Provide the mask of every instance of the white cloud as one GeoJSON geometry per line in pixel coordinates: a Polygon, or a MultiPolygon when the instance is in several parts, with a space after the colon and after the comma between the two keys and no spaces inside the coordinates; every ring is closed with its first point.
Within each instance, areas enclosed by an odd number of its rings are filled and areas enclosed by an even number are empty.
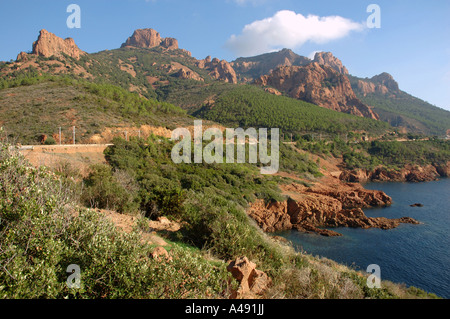
{"type": "Polygon", "coordinates": [[[316,53],[322,52],[324,51],[315,51],[311,52],[308,56],[309,59],[314,60],[316,53]]]}
{"type": "MultiPolygon", "coordinates": [[[[239,56],[250,56],[278,50],[284,48],[299,48],[308,41],[319,44],[323,44],[327,42],[345,37],[352,31],[358,31],[363,29],[364,25],[339,16],[335,16],[321,17],[314,15],[303,16],[292,11],[284,10],[278,12],[272,17],[256,21],[245,26],[240,35],[232,35],[225,46],[239,56]]],[[[244,0],[234,0],[237,1],[246,1],[244,0]]]]}

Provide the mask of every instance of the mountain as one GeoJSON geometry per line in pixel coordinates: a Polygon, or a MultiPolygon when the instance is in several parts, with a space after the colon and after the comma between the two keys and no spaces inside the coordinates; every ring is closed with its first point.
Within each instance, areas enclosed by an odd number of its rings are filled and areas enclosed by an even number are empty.
{"type": "Polygon", "coordinates": [[[378,115],[368,106],[361,102],[356,96],[352,89],[350,82],[346,76],[325,65],[320,65],[316,62],[312,62],[306,66],[282,66],[272,71],[269,75],[265,75],[260,77],[254,81],[255,84],[266,87],[272,87],[280,91],[285,93],[290,97],[308,102],[333,110],[358,116],[370,118],[375,120],[379,119],[378,115]]]}
{"type": "MultiPolygon", "coordinates": [[[[53,56],[58,57],[65,55],[69,56],[75,59],[78,59],[86,53],[79,49],[75,42],[72,38],[62,39],[44,29],[40,31],[38,39],[33,43],[32,54],[35,55],[45,57],[49,57],[53,56]]],[[[22,52],[18,55],[17,60],[26,60],[27,56],[26,52],[22,52]]]]}
{"type": "Polygon", "coordinates": [[[168,103],[141,97],[122,88],[107,84],[97,84],[84,80],[71,78],[63,76],[41,76],[32,74],[9,80],[0,80],[0,127],[4,128],[8,135],[22,144],[34,144],[45,141],[49,137],[53,137],[56,142],[59,138],[59,127],[62,128],[62,143],[72,144],[72,128],[76,126],[76,133],[77,143],[107,143],[111,141],[113,136],[124,136],[124,131],[128,131],[128,136],[137,136],[139,129],[143,136],[148,135],[150,131],[160,128],[167,128],[171,129],[182,126],[191,126],[193,119],[184,110],[168,103]]]}
{"type": "Polygon", "coordinates": [[[391,75],[385,72],[368,79],[364,79],[351,75],[341,61],[329,52],[317,52],[313,60],[301,56],[288,49],[284,49],[278,52],[269,53],[249,58],[239,58],[230,64],[235,68],[239,80],[266,86],[266,90],[278,94],[282,93],[288,96],[310,102],[321,106],[348,113],[381,120],[389,123],[403,133],[409,132],[419,134],[445,136],[450,127],[450,112],[432,105],[405,92],[400,90],[399,85],[391,75]],[[328,67],[337,72],[329,80],[325,75],[319,76],[328,67]],[[339,85],[335,87],[340,81],[345,82],[344,89],[339,85]],[[318,64],[323,71],[319,70],[318,66],[313,67],[314,63],[318,64]],[[350,82],[351,88],[347,87],[350,82]]]}
{"type": "Polygon", "coordinates": [[[387,122],[405,132],[443,135],[450,126],[448,112],[432,106],[399,90],[398,85],[392,77],[386,73],[367,79],[360,79],[349,74],[347,68],[331,52],[317,52],[313,60],[299,55],[288,49],[248,58],[240,58],[231,62],[208,56],[204,59],[195,59],[188,50],[180,48],[177,40],[169,37],[164,38],[154,29],[138,29],[117,49],[88,54],[78,48],[72,39],[63,39],[45,30],[41,31],[31,53],[20,52],[16,62],[0,63],[0,75],[6,79],[19,77],[26,73],[68,76],[96,83],[107,83],[137,94],[143,98],[164,101],[177,105],[193,114],[206,107],[214,106],[216,101],[226,94],[232,94],[238,84],[247,84],[246,89],[250,86],[261,86],[265,91],[266,96],[271,94],[282,95],[307,102],[336,111],[387,122]]]}
{"type": "Polygon", "coordinates": [[[399,89],[399,85],[389,73],[383,73],[370,78],[364,79],[352,76],[349,76],[352,87],[357,97],[365,103],[372,106],[374,111],[379,115],[381,120],[389,123],[404,133],[409,132],[419,134],[445,136],[450,126],[450,112],[432,105],[399,89]]]}
{"type": "Polygon", "coordinates": [[[273,70],[280,66],[301,66],[309,64],[311,61],[310,59],[299,55],[288,49],[284,49],[278,52],[263,54],[258,56],[246,58],[239,58],[232,62],[231,65],[237,73],[241,82],[250,82],[259,77],[268,74],[273,70]]]}

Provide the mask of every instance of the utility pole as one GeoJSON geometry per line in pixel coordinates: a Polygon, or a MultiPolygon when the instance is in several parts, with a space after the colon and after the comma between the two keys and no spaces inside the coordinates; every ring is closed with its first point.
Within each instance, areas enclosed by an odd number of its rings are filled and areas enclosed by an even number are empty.
{"type": "Polygon", "coordinates": [[[141,131],[139,128],[138,133],[138,137],[140,140],[141,136],[141,131]]]}
{"type": "Polygon", "coordinates": [[[128,141],[128,135],[126,130],[125,133],[125,140],[128,141]]]}
{"type": "Polygon", "coordinates": [[[76,133],[76,129],[74,125],[73,128],[73,145],[77,144],[76,143],[76,139],[75,137],[76,133]]]}
{"type": "Polygon", "coordinates": [[[62,139],[61,134],[61,127],[59,127],[59,145],[63,144],[61,142],[62,139]]]}

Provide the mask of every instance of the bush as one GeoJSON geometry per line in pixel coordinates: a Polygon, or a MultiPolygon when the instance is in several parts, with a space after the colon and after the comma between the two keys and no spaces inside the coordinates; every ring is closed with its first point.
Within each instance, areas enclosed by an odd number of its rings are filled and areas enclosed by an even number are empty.
{"type": "Polygon", "coordinates": [[[45,140],[44,144],[47,145],[56,145],[56,142],[54,138],[53,137],[49,137],[45,140]]]}
{"type": "Polygon", "coordinates": [[[7,145],[0,144],[0,233],[0,263],[2,267],[0,274],[0,298],[19,298],[23,299],[54,298],[212,298],[226,297],[228,276],[224,262],[211,263],[207,261],[197,252],[174,244],[171,253],[173,261],[155,261],[148,257],[154,248],[142,240],[141,234],[136,230],[129,234],[120,233],[103,215],[91,210],[76,208],[76,203],[72,203],[70,191],[62,187],[59,178],[43,169],[37,169],[30,167],[20,154],[12,153],[7,145]],[[66,284],[67,277],[66,268],[73,263],[81,267],[81,289],[69,289],[66,284]]]}
{"type": "Polygon", "coordinates": [[[110,166],[102,164],[91,166],[91,171],[88,176],[84,181],[85,189],[82,197],[85,204],[93,208],[115,210],[120,213],[135,213],[138,209],[139,205],[137,201],[137,193],[138,189],[134,181],[128,176],[126,172],[120,171],[113,172],[110,166]]]}

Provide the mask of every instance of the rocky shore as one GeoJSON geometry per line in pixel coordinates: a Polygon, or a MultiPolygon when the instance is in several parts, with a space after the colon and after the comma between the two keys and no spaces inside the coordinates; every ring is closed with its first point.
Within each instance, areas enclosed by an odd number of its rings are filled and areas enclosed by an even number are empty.
{"type": "Polygon", "coordinates": [[[450,161],[445,165],[429,165],[423,166],[411,165],[407,165],[403,168],[399,170],[389,170],[383,167],[379,167],[371,171],[364,169],[360,169],[342,172],[339,178],[343,181],[357,183],[363,183],[371,181],[389,182],[425,182],[434,181],[442,177],[450,177],[450,161]]]}
{"type": "Polygon", "coordinates": [[[338,233],[324,228],[350,227],[366,229],[370,228],[391,229],[398,227],[401,223],[418,224],[420,222],[408,217],[396,219],[366,217],[362,208],[390,206],[393,199],[381,191],[367,190],[359,183],[346,183],[330,176],[325,176],[317,183],[309,188],[295,182],[281,187],[287,200],[280,202],[265,203],[262,199],[252,204],[248,211],[249,216],[266,232],[274,232],[295,229],[302,232],[315,233],[325,236],[342,236],[338,233]]]}

